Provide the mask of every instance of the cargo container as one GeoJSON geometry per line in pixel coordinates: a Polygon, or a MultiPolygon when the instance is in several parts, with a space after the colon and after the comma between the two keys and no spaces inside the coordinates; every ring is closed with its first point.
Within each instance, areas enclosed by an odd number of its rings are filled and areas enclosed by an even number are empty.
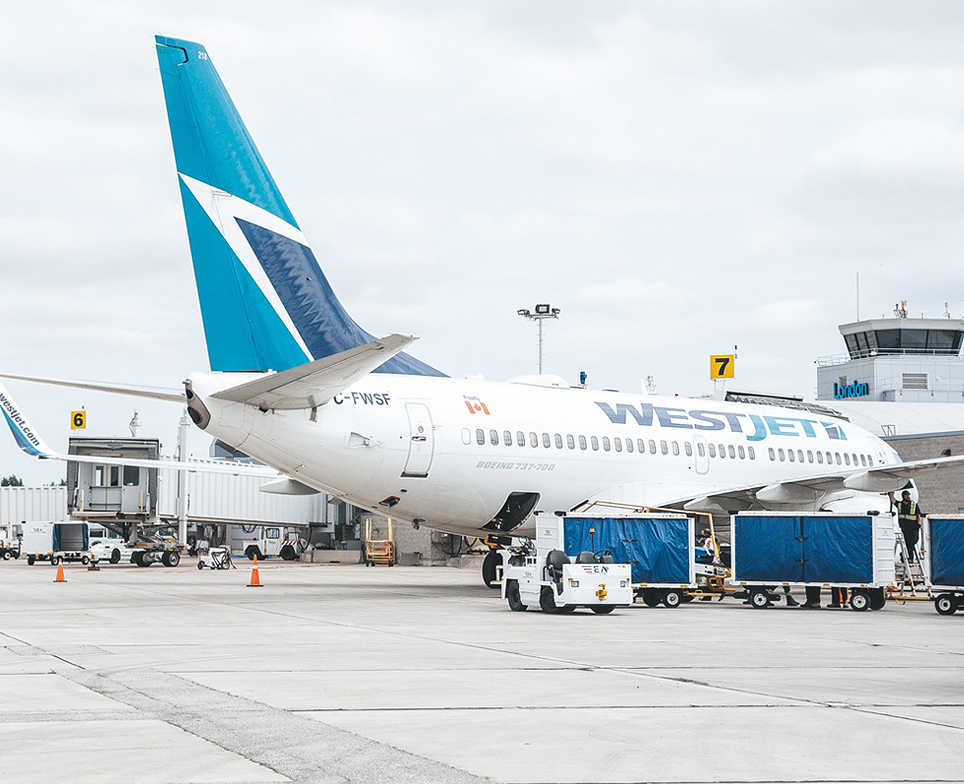
{"type": "Polygon", "coordinates": [[[737,514],[731,518],[731,585],[746,587],[751,605],[762,608],[771,605],[770,590],[778,586],[813,586],[850,588],[850,606],[856,610],[879,609],[885,605],[884,589],[893,584],[895,566],[894,553],[895,537],[892,516],[782,513],[761,512],[737,514]]]}
{"type": "Polygon", "coordinates": [[[37,561],[48,561],[53,565],[67,561],[79,561],[86,564],[93,560],[89,549],[89,537],[88,524],[81,522],[46,522],[25,524],[23,528],[22,552],[26,557],[28,565],[32,565],[37,561]]]}
{"type": "Polygon", "coordinates": [[[923,526],[924,546],[923,550],[925,571],[929,586],[935,593],[934,601],[937,612],[943,615],[953,614],[960,609],[964,609],[964,516],[935,515],[925,518],[923,526]]]}

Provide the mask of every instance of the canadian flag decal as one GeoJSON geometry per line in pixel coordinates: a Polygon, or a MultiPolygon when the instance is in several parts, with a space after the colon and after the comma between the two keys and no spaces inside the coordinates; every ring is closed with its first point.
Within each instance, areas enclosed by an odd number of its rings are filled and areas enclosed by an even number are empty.
{"type": "Polygon", "coordinates": [[[473,414],[482,413],[486,415],[490,414],[486,404],[477,398],[467,399],[464,401],[470,413],[473,414]]]}

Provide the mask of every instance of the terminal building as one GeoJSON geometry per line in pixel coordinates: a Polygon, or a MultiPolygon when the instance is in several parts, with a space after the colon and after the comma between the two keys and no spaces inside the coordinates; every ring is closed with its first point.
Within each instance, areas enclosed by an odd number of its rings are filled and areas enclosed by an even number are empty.
{"type": "MultiPolygon", "coordinates": [[[[817,401],[884,439],[907,461],[964,453],[964,358],[960,355],[964,338],[964,322],[953,319],[908,319],[903,302],[895,311],[895,318],[866,320],[840,325],[839,330],[846,346],[846,352],[817,359],[817,401]]],[[[924,475],[917,480],[922,507],[926,513],[964,514],[964,469],[949,469],[924,475]]]]}

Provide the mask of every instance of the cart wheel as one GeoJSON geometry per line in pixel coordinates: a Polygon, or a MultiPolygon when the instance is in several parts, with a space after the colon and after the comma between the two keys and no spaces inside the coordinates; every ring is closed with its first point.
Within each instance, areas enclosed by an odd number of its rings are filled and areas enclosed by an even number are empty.
{"type": "Polygon", "coordinates": [[[27,559],[27,565],[30,566],[34,565],[35,561],[35,560],[34,556],[28,554],[27,559]]]}
{"type": "Polygon", "coordinates": [[[162,557],[162,562],[165,567],[176,567],[180,561],[180,554],[175,550],[171,550],[164,553],[162,557]]]}
{"type": "Polygon", "coordinates": [[[610,614],[616,609],[616,605],[592,605],[591,608],[592,612],[596,614],[610,614]]]}
{"type": "Polygon", "coordinates": [[[115,548],[111,553],[109,560],[110,564],[115,564],[120,562],[121,556],[119,549],[115,548]]]}
{"type": "Polygon", "coordinates": [[[866,590],[859,589],[852,591],[850,602],[850,607],[856,611],[865,611],[871,608],[871,600],[869,595],[866,590]]]}
{"type": "Polygon", "coordinates": [[[261,560],[265,559],[257,545],[249,545],[245,551],[245,555],[248,559],[253,561],[255,554],[261,560]]]}
{"type": "Polygon", "coordinates": [[[50,562],[52,566],[60,565],[64,563],[64,559],[61,555],[56,557],[52,557],[50,562]]]}
{"type": "Polygon", "coordinates": [[[297,560],[297,553],[293,545],[284,545],[280,550],[279,554],[282,560],[288,561],[292,561],[297,560]]]}
{"type": "Polygon", "coordinates": [[[647,588],[642,591],[642,598],[645,605],[649,607],[657,607],[662,599],[661,592],[657,589],[647,588]]]}
{"type": "Polygon", "coordinates": [[[522,602],[519,585],[517,580],[509,580],[506,586],[506,598],[509,608],[514,612],[523,612],[529,608],[522,602]]]}
{"type": "Polygon", "coordinates": [[[4,561],[5,560],[9,560],[11,556],[9,551],[5,550],[4,550],[2,556],[4,561]]]}
{"type": "Polygon", "coordinates": [[[875,611],[883,608],[886,604],[886,598],[883,587],[870,590],[870,608],[875,611]]]}
{"type": "Polygon", "coordinates": [[[682,603],[682,593],[677,590],[667,590],[662,597],[662,601],[665,606],[669,608],[676,608],[682,603]]]}
{"type": "Polygon", "coordinates": [[[482,565],[482,578],[485,585],[491,589],[497,589],[501,586],[497,583],[497,567],[501,562],[501,554],[496,550],[490,550],[485,556],[482,565]]]}
{"type": "Polygon", "coordinates": [[[768,593],[764,590],[756,589],[750,592],[749,598],[751,606],[759,609],[768,607],[771,603],[768,593]]]}
{"type": "Polygon", "coordinates": [[[82,556],[81,561],[82,565],[87,566],[90,562],[90,558],[86,555],[82,556]]]}
{"type": "Polygon", "coordinates": [[[555,602],[554,589],[548,586],[543,586],[540,593],[540,607],[545,613],[554,614],[559,611],[555,602]]]}
{"type": "Polygon", "coordinates": [[[204,562],[199,560],[197,564],[197,569],[199,570],[203,570],[204,566],[204,562]]]}
{"type": "Polygon", "coordinates": [[[944,593],[937,596],[934,601],[936,611],[942,615],[951,615],[955,613],[957,609],[957,603],[953,594],[948,593],[944,593]]]}

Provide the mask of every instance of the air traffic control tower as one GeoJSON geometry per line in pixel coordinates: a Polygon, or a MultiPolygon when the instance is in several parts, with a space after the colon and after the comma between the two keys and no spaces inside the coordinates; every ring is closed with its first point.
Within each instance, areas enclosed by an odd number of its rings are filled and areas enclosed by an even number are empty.
{"type": "Polygon", "coordinates": [[[817,359],[817,399],[821,401],[839,401],[843,400],[933,403],[964,403],[964,360],[961,356],[964,322],[953,319],[908,319],[902,302],[895,311],[896,318],[867,320],[840,325],[839,330],[846,343],[847,353],[817,359]]]}

